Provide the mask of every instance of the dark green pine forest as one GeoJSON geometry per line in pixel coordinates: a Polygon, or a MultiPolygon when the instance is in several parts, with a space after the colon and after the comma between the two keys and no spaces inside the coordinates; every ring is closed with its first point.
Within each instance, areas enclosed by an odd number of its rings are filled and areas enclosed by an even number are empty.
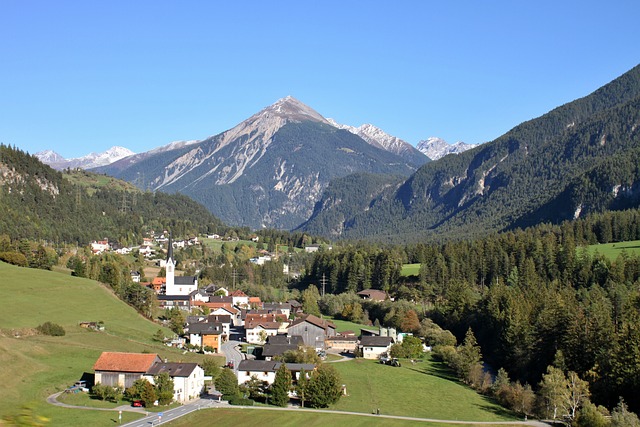
{"type": "MultiPolygon", "coordinates": [[[[592,402],[612,409],[621,397],[636,411],[640,410],[640,257],[622,251],[615,261],[584,249],[584,245],[640,239],[640,211],[635,209],[593,215],[559,225],[543,224],[526,229],[490,235],[480,239],[467,239],[437,244],[424,242],[400,246],[383,246],[369,242],[351,243],[317,254],[308,269],[307,282],[318,286],[322,277],[326,279],[325,290],[332,294],[352,295],[361,290],[371,288],[385,290],[397,301],[367,306],[365,317],[384,326],[394,326],[401,330],[408,311],[416,310],[446,329],[451,330],[461,343],[470,327],[481,346],[483,359],[492,370],[505,369],[511,380],[537,387],[548,366],[553,365],[567,372],[573,371],[589,383],[592,402]],[[419,276],[400,277],[401,266],[407,262],[421,264],[419,276]]],[[[336,305],[328,297],[321,300],[324,314],[338,316],[344,313],[345,305],[336,305]]]]}

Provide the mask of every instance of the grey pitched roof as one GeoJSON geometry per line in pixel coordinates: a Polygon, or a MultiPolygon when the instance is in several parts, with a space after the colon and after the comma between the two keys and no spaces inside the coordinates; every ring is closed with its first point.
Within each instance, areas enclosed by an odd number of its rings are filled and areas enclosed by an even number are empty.
{"type": "Polygon", "coordinates": [[[279,334],[278,335],[270,336],[266,339],[268,344],[284,345],[304,345],[303,337],[300,335],[291,335],[291,336],[279,334]]]}
{"type": "Polygon", "coordinates": [[[219,335],[223,333],[223,327],[221,323],[213,322],[214,323],[208,322],[200,322],[189,325],[187,329],[190,334],[211,335],[219,335]]]}
{"type": "Polygon", "coordinates": [[[288,351],[292,351],[297,350],[298,346],[297,344],[272,344],[268,343],[263,346],[262,353],[262,357],[270,357],[282,355],[288,351]]]}
{"type": "Polygon", "coordinates": [[[368,336],[362,336],[360,341],[360,345],[364,346],[377,347],[386,347],[393,343],[394,341],[392,337],[368,336]]]}
{"type": "Polygon", "coordinates": [[[171,377],[188,377],[195,369],[199,365],[196,363],[168,362],[164,363],[157,363],[153,365],[149,369],[146,373],[150,375],[157,375],[164,372],[168,372],[171,377]]]}
{"type": "Polygon", "coordinates": [[[187,316],[185,322],[188,325],[197,323],[201,322],[207,318],[204,316],[187,316]]]}
{"type": "Polygon", "coordinates": [[[301,323],[307,322],[326,330],[330,328],[336,329],[336,325],[331,322],[320,318],[314,315],[310,314],[306,314],[297,318],[291,323],[290,327],[297,325],[301,323]]]}
{"type": "MultiPolygon", "coordinates": [[[[267,372],[274,372],[278,370],[282,363],[281,362],[258,360],[242,360],[238,367],[238,371],[267,372]]],[[[311,371],[315,369],[315,364],[286,363],[286,368],[293,372],[298,372],[303,369],[306,371],[311,371]]]]}

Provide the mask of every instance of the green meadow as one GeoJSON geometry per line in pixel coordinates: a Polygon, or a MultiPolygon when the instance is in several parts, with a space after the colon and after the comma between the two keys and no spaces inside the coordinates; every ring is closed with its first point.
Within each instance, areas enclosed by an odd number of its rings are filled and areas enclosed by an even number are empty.
{"type": "MultiPolygon", "coordinates": [[[[0,415],[17,414],[23,406],[29,406],[35,414],[50,418],[49,426],[82,425],[111,426],[117,418],[117,412],[75,410],[55,407],[45,402],[47,395],[63,390],[82,377],[83,373],[92,373],[93,365],[102,351],[151,352],[173,361],[199,361],[203,356],[189,353],[184,355],[179,351],[152,341],[152,335],[161,328],[168,337],[172,332],[140,316],[137,312],[115,297],[109,289],[94,281],[54,272],[16,267],[0,262],[0,290],[2,294],[3,307],[0,311],[0,384],[4,384],[0,404],[0,415]],[[64,326],[66,333],[62,338],[34,334],[33,329],[47,320],[64,326]],[[92,331],[78,326],[82,321],[103,321],[106,329],[101,332],[92,331]]],[[[136,414],[123,413],[123,422],[138,418],[136,414]]]]}
{"type": "MultiPolygon", "coordinates": [[[[214,419],[216,426],[246,426],[258,423],[265,425],[299,426],[303,424],[307,426],[342,425],[359,426],[401,426],[416,425],[417,421],[346,414],[352,412],[370,415],[379,409],[381,415],[449,420],[474,421],[487,423],[517,421],[513,415],[487,397],[478,394],[458,381],[445,366],[428,358],[413,365],[408,361],[403,361],[403,366],[399,368],[383,365],[375,361],[360,359],[332,364],[339,371],[347,390],[347,395],[329,409],[346,413],[322,413],[303,410],[286,411],[251,409],[214,409],[199,411],[170,424],[176,427],[205,427],[214,419]]],[[[433,426],[445,424],[420,421],[420,425],[433,426]]]]}
{"type": "Polygon", "coordinates": [[[419,274],[421,264],[419,263],[416,263],[412,264],[403,264],[401,272],[401,276],[418,276],[419,274]]]}
{"type": "Polygon", "coordinates": [[[578,248],[578,253],[585,251],[591,255],[593,255],[597,253],[606,257],[612,260],[614,260],[623,253],[629,256],[640,256],[640,241],[627,241],[625,242],[620,242],[604,244],[597,244],[588,246],[584,248],[578,248]]]}

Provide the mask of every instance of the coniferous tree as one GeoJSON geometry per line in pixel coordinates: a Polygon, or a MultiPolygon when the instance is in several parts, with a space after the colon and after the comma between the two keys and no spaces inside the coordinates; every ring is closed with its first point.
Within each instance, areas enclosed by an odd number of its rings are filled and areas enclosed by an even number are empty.
{"type": "Polygon", "coordinates": [[[285,363],[282,363],[278,369],[273,383],[270,390],[271,398],[271,403],[277,406],[285,407],[289,400],[289,392],[292,386],[292,377],[291,373],[287,368],[285,363]]]}

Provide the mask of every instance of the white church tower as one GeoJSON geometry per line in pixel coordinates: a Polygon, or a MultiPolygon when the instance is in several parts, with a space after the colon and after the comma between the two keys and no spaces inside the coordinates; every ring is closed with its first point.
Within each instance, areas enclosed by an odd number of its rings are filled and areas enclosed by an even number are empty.
{"type": "Polygon", "coordinates": [[[193,276],[185,276],[175,277],[175,268],[176,264],[173,253],[173,244],[171,234],[168,243],[167,257],[165,266],[166,276],[166,280],[165,295],[170,296],[186,296],[198,289],[198,284],[197,277],[193,276]]]}
{"type": "Polygon", "coordinates": [[[173,247],[172,238],[170,234],[168,244],[167,257],[165,266],[166,274],[166,282],[165,295],[177,295],[175,292],[175,261],[173,257],[173,247]]]}

